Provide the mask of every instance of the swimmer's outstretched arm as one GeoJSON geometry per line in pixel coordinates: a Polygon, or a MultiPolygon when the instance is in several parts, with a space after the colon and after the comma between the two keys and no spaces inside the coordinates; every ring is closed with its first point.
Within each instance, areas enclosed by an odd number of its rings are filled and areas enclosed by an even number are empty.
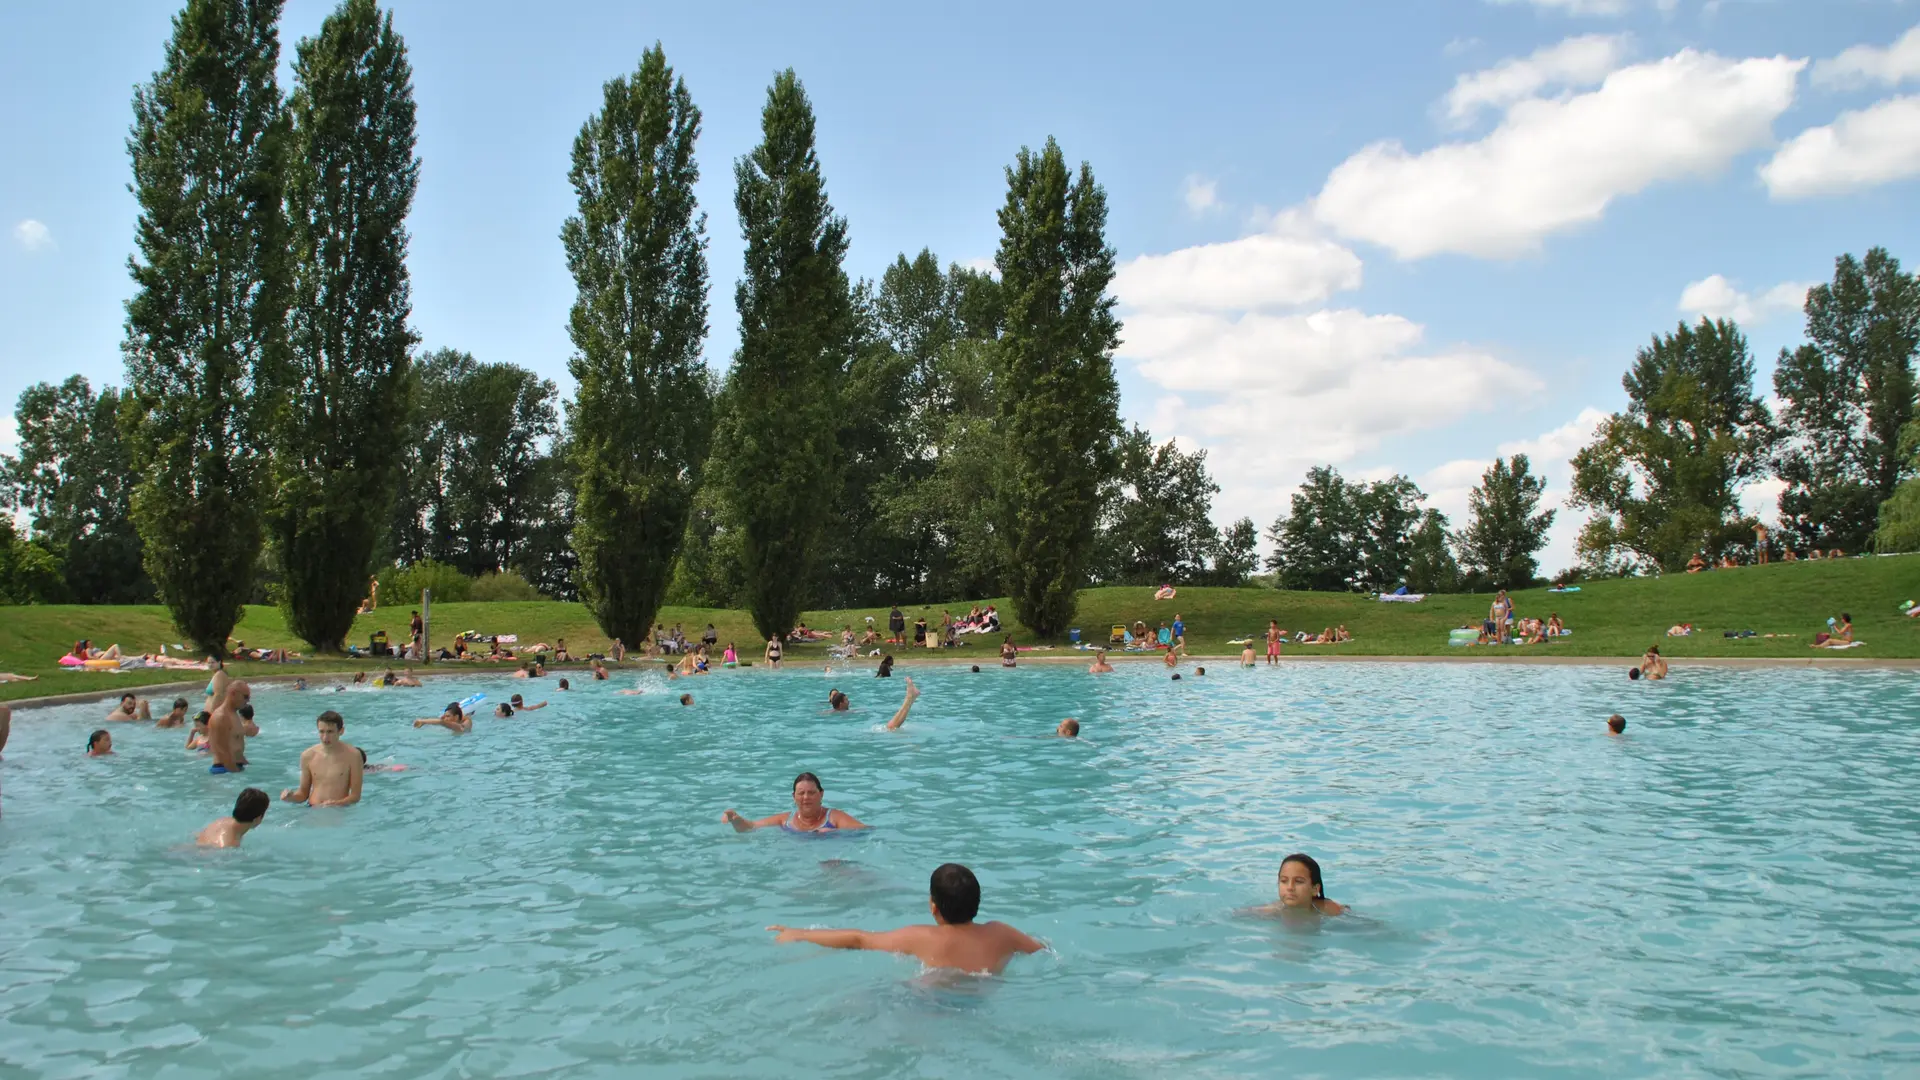
{"type": "Polygon", "coordinates": [[[756,820],[746,819],[731,808],[723,812],[723,821],[729,824],[738,832],[745,833],[761,828],[778,826],[786,820],[788,815],[779,814],[756,820]]]}
{"type": "Polygon", "coordinates": [[[898,730],[905,722],[914,703],[920,695],[920,691],[909,676],[906,680],[906,695],[903,703],[885,728],[890,731],[898,730]]]}
{"type": "Polygon", "coordinates": [[[766,928],[777,934],[776,944],[803,942],[834,949],[895,952],[913,955],[924,940],[926,927],[907,927],[885,932],[876,932],[853,929],[796,929],[775,924],[766,928]]]}

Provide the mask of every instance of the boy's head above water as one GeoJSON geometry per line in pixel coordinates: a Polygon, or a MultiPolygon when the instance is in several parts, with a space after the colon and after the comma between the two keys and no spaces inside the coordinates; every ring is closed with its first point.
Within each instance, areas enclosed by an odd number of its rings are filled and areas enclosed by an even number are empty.
{"type": "Polygon", "coordinates": [[[1618,735],[1624,732],[1626,725],[1624,717],[1619,714],[1612,714],[1607,721],[1607,725],[1611,734],[1618,735]]]}
{"type": "Polygon", "coordinates": [[[965,866],[953,863],[940,865],[931,875],[929,907],[939,923],[947,925],[961,925],[971,923],[977,914],[980,901],[980,886],[974,874],[965,866]]]}

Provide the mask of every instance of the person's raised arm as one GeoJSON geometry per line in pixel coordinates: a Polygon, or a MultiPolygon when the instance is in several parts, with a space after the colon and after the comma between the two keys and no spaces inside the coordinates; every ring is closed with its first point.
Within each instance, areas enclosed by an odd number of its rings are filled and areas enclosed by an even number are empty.
{"type": "Polygon", "coordinates": [[[283,790],[281,797],[282,801],[301,803],[308,802],[313,781],[313,775],[310,761],[306,753],[302,753],[300,761],[300,782],[297,788],[283,790]]]}
{"type": "Polygon", "coordinates": [[[745,833],[761,828],[777,826],[786,819],[786,815],[779,814],[756,820],[747,819],[731,808],[723,812],[723,821],[731,825],[736,832],[745,833]]]}

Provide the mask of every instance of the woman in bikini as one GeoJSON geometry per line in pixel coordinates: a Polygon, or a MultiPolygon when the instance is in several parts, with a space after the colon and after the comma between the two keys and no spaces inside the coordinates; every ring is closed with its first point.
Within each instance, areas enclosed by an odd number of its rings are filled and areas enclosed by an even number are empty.
{"type": "Polygon", "coordinates": [[[783,647],[779,637],[775,635],[770,637],[765,652],[765,658],[770,668],[778,668],[782,658],[782,651],[783,647]]]}
{"type": "Polygon", "coordinates": [[[723,813],[723,820],[739,832],[745,833],[763,828],[776,827],[790,833],[817,833],[864,829],[868,827],[844,811],[823,806],[823,788],[818,778],[811,772],[803,772],[794,780],[792,795],[795,809],[790,814],[779,814],[756,820],[748,820],[730,808],[723,813]]]}
{"type": "Polygon", "coordinates": [[[1017,656],[1017,650],[1011,635],[1007,635],[1003,641],[1000,652],[1002,666],[1010,668],[1016,666],[1017,656]]]}

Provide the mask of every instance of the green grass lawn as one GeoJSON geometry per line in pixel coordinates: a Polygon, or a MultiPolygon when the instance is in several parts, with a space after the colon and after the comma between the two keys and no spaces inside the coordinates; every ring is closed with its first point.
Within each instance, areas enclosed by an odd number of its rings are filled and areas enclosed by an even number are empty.
{"type": "MultiPolygon", "coordinates": [[[[1183,588],[1174,602],[1154,602],[1150,588],[1101,588],[1082,592],[1076,623],[1087,641],[1103,641],[1113,623],[1170,621],[1177,611],[1186,621],[1189,649],[1197,655],[1235,655],[1227,639],[1261,632],[1271,617],[1290,630],[1317,631],[1344,622],[1356,640],[1336,647],[1290,647],[1288,653],[1386,656],[1481,655],[1635,656],[1656,641],[1670,658],[1842,656],[1857,659],[1920,658],[1920,620],[1901,615],[1902,600],[1920,600],[1920,556],[1783,564],[1676,576],[1587,583],[1578,594],[1525,590],[1513,594],[1519,615],[1560,614],[1574,636],[1541,647],[1449,648],[1447,630],[1483,619],[1492,598],[1487,595],[1436,595],[1419,604],[1385,604],[1355,595],[1248,589],[1183,588]],[[1852,613],[1861,648],[1831,655],[1809,649],[1813,634],[1841,610],[1852,613]],[[1663,631],[1677,621],[1695,624],[1695,637],[1669,639],[1663,631]],[[1727,639],[1722,632],[1746,629],[1791,637],[1727,639]]],[[[196,674],[148,671],[119,674],[75,673],[59,668],[57,660],[78,637],[136,653],[181,641],[162,607],[29,606],[5,608],[0,643],[0,670],[41,677],[37,682],[0,684],[0,700],[195,679],[196,674]]],[[[565,637],[576,655],[604,650],[608,641],[578,604],[529,602],[442,604],[434,607],[434,638],[446,643],[457,630],[518,634],[523,643],[565,637]]],[[[723,642],[736,641],[744,658],[759,659],[762,645],[743,611],[668,607],[658,618],[694,638],[712,620],[723,642]]],[[[250,607],[235,634],[250,645],[301,648],[276,608],[250,607]]],[[[385,667],[383,663],[314,657],[303,665],[235,664],[236,672],[249,675],[317,674],[385,667]]],[[[359,617],[349,641],[363,644],[377,628],[403,642],[410,609],[404,604],[359,617]]],[[[860,628],[869,614],[884,628],[887,608],[806,613],[809,626],[860,628]]],[[[903,607],[909,621],[923,613],[936,626],[942,609],[961,615],[976,601],[903,607]]],[[[998,640],[971,635],[959,659],[996,657],[998,640]]],[[[820,656],[824,646],[791,647],[790,657],[820,656]]],[[[1034,644],[1033,636],[1015,627],[1018,643],[1034,644]]],[[[1010,604],[993,600],[1010,621],[1010,604]]]]}

